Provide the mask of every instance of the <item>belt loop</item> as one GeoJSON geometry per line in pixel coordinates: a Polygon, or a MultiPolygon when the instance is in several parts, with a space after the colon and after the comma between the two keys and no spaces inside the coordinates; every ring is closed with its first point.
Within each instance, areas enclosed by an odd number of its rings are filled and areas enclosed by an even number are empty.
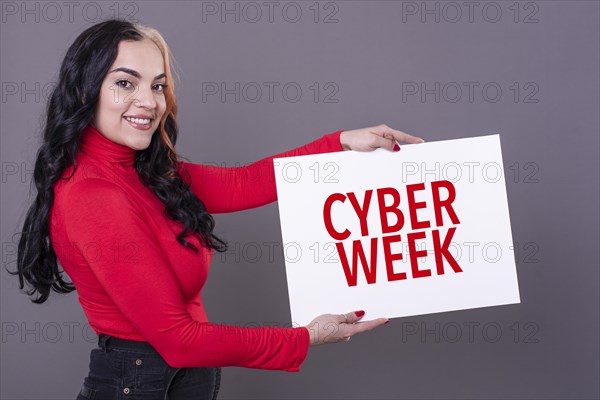
{"type": "Polygon", "coordinates": [[[110,340],[110,336],[105,334],[100,334],[99,336],[98,343],[99,347],[104,351],[102,352],[107,352],[107,349],[106,344],[108,340],[109,338],[110,340]]]}

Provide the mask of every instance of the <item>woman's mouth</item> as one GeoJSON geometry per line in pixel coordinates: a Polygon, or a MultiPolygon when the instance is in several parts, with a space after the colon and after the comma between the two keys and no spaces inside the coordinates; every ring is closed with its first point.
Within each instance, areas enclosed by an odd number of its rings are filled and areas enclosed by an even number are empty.
{"type": "Polygon", "coordinates": [[[129,117],[127,116],[123,118],[133,127],[140,130],[149,130],[152,126],[153,119],[147,118],[139,118],[129,117]]]}

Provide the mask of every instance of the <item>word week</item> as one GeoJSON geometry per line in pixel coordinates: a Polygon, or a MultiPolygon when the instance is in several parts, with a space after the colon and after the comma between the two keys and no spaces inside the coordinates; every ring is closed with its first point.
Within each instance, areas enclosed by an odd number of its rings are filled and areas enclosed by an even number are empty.
{"type": "MultiPolygon", "coordinates": [[[[365,238],[369,236],[369,229],[367,218],[374,190],[367,190],[361,205],[354,192],[334,193],[326,198],[323,208],[324,223],[328,233],[336,241],[336,246],[349,288],[357,285],[357,265],[360,259],[368,285],[376,283],[377,252],[379,239],[381,239],[385,261],[388,281],[407,280],[407,272],[398,272],[394,270],[393,262],[404,259],[402,253],[392,253],[391,244],[401,242],[400,232],[405,224],[405,216],[399,207],[402,201],[399,191],[392,187],[375,189],[382,231],[387,236],[370,238],[370,262],[367,262],[362,239],[352,241],[352,267],[350,268],[343,242],[352,234],[349,228],[339,232],[334,226],[332,219],[332,208],[336,202],[344,203],[348,199],[360,223],[361,236],[365,238]],[[395,223],[390,223],[389,214],[395,215],[396,219],[395,223]],[[386,197],[392,199],[391,204],[386,204],[386,197]]],[[[431,228],[431,222],[417,218],[417,211],[427,207],[427,201],[416,201],[416,192],[425,191],[425,183],[405,185],[411,232],[407,236],[412,278],[428,277],[432,275],[431,269],[419,269],[418,258],[427,257],[427,250],[416,250],[415,241],[427,238],[425,229],[431,228]]],[[[439,180],[430,183],[430,188],[436,228],[443,227],[444,223],[442,209],[447,213],[453,225],[461,224],[452,205],[456,195],[455,186],[448,180],[439,180]],[[443,188],[447,193],[447,197],[442,200],[440,192],[443,188]]],[[[444,257],[454,272],[458,273],[463,271],[448,249],[457,227],[449,227],[442,243],[440,236],[440,229],[431,229],[437,275],[444,275],[444,257]]]]}

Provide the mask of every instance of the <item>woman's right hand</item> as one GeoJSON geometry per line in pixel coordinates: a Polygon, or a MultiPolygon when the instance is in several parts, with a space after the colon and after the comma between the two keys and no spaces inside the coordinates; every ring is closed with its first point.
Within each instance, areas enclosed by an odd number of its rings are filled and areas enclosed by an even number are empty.
{"type": "Polygon", "coordinates": [[[328,343],[333,343],[345,341],[349,341],[352,336],[358,333],[369,331],[377,327],[388,323],[390,319],[384,318],[379,318],[374,320],[356,324],[364,315],[364,311],[360,310],[343,314],[324,314],[319,316],[314,319],[306,326],[310,335],[310,346],[328,343]]]}

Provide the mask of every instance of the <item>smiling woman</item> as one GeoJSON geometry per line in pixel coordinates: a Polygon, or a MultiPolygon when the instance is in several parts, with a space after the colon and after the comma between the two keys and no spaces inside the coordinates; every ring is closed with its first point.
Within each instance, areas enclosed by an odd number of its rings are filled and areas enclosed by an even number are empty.
{"type": "Polygon", "coordinates": [[[164,91],[167,85],[162,53],[152,40],[145,39],[137,42],[123,41],[119,44],[117,57],[105,78],[100,89],[98,111],[90,123],[112,141],[132,148],[136,150],[145,150],[150,144],[152,135],[157,128],[166,110],[166,101],[164,91]]]}
{"type": "Polygon", "coordinates": [[[419,143],[423,140],[383,125],[356,130],[331,132],[306,145],[264,159],[244,167],[223,168],[181,161],[175,149],[178,132],[176,117],[177,109],[169,48],[157,30],[121,20],[109,20],[93,26],[81,33],[69,48],[61,66],[58,83],[49,100],[43,142],[37,154],[33,177],[37,190],[36,199],[27,211],[19,244],[17,261],[20,289],[29,284],[28,295],[39,295],[32,302],[45,303],[52,290],[65,294],[77,289],[80,304],[98,336],[98,347],[91,351],[88,377],[84,380],[78,399],[117,399],[124,394],[146,399],[217,398],[222,366],[298,371],[312,345],[349,340],[351,336],[386,323],[385,317],[355,325],[364,313],[360,310],[342,315],[325,314],[314,319],[309,325],[295,328],[244,328],[210,323],[200,297],[214,251],[226,250],[226,243],[213,234],[214,222],[211,213],[236,211],[261,206],[277,200],[272,158],[347,150],[399,149],[396,141],[419,143]],[[73,281],[65,282],[59,263],[73,281]]]}

